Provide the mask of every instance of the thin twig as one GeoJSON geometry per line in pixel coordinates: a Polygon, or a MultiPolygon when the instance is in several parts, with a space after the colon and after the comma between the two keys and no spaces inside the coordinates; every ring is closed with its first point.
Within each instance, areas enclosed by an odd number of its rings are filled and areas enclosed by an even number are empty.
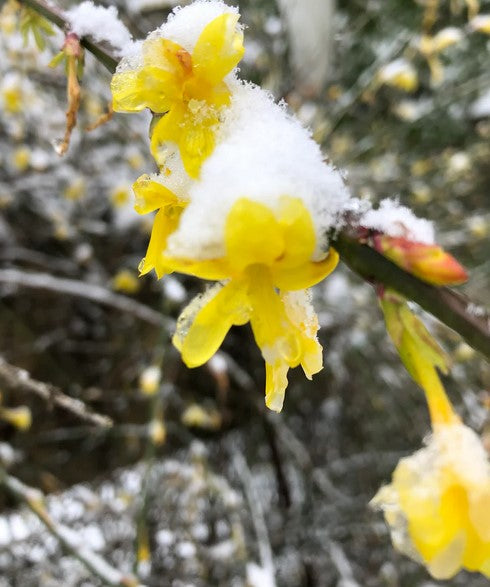
{"type": "Polygon", "coordinates": [[[44,400],[70,412],[75,415],[80,419],[96,426],[106,428],[112,427],[113,423],[112,419],[107,416],[99,414],[90,409],[84,402],[66,395],[56,386],[32,379],[28,372],[10,364],[0,357],[0,387],[14,391],[25,392],[36,395],[44,400]]]}
{"type": "Polygon", "coordinates": [[[56,523],[49,514],[45,506],[45,497],[40,490],[27,486],[16,478],[6,473],[4,469],[0,467],[0,483],[20,502],[26,505],[46,527],[51,534],[57,538],[65,550],[74,556],[105,584],[117,587],[143,587],[135,576],[129,574],[125,574],[111,566],[106,560],[83,544],[78,535],[71,529],[61,524],[56,523]]]}
{"type": "Polygon", "coordinates": [[[16,269],[0,269],[0,283],[28,288],[54,292],[61,295],[66,295],[83,298],[108,307],[114,308],[150,324],[172,330],[174,326],[174,322],[156,311],[128,297],[113,292],[105,287],[78,280],[56,277],[46,273],[40,273],[28,272],[16,269]]]}
{"type": "Polygon", "coordinates": [[[241,480],[249,506],[250,511],[257,539],[260,559],[262,568],[266,571],[270,580],[270,585],[275,585],[275,572],[273,554],[269,538],[264,512],[261,501],[254,487],[252,475],[246,461],[241,452],[237,451],[233,457],[233,465],[241,480]]]}
{"type": "MultiPolygon", "coordinates": [[[[19,3],[28,7],[35,11],[67,33],[70,29],[69,23],[61,11],[50,2],[49,3],[43,0],[18,0],[19,3]]],[[[111,51],[99,43],[95,42],[85,35],[81,40],[81,44],[90,52],[95,56],[97,60],[101,63],[112,73],[114,73],[119,60],[111,53],[111,51]]]]}

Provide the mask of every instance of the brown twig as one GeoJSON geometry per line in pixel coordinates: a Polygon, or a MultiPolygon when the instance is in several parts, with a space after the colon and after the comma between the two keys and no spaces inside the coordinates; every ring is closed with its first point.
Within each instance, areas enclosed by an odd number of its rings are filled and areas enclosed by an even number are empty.
{"type": "Polygon", "coordinates": [[[83,298],[121,311],[126,314],[132,315],[139,319],[152,325],[167,328],[170,332],[174,327],[174,322],[156,311],[128,297],[115,293],[104,287],[79,280],[56,277],[46,273],[38,273],[22,271],[17,269],[0,269],[0,283],[33,289],[49,291],[59,294],[83,298]]]}
{"type": "Polygon", "coordinates": [[[70,412],[82,420],[99,427],[108,428],[113,425],[112,419],[107,416],[99,414],[91,410],[84,402],[66,395],[56,386],[33,379],[27,371],[10,364],[0,357],[0,388],[5,388],[14,391],[18,391],[30,393],[36,395],[42,399],[70,412]]]}
{"type": "Polygon", "coordinates": [[[63,548],[75,557],[105,584],[115,587],[143,587],[134,575],[123,573],[110,565],[107,561],[87,547],[73,530],[54,521],[45,507],[45,497],[41,491],[26,485],[16,478],[6,473],[4,469],[0,466],[0,483],[21,503],[25,504],[38,518],[46,527],[50,533],[58,539],[63,548]]]}

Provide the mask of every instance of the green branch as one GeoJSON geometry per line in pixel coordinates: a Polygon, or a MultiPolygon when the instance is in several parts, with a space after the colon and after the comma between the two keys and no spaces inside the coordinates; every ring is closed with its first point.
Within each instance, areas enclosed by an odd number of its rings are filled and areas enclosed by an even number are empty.
{"type": "MultiPolygon", "coordinates": [[[[344,231],[335,238],[332,243],[338,251],[343,261],[355,272],[367,281],[382,284],[397,291],[408,299],[413,301],[463,337],[468,344],[490,359],[490,318],[489,313],[470,300],[448,288],[434,287],[405,272],[373,249],[359,242],[344,231]]],[[[17,0],[22,4],[31,8],[64,30],[69,30],[69,24],[60,11],[43,0],[17,0]]],[[[96,57],[110,72],[114,72],[118,61],[105,47],[85,37],[81,39],[82,45],[96,57]]]]}
{"type": "Polygon", "coordinates": [[[487,311],[460,294],[449,288],[432,286],[404,271],[372,248],[359,242],[342,231],[332,243],[338,251],[343,261],[356,273],[369,282],[380,283],[387,287],[394,289],[406,298],[415,302],[442,322],[462,336],[466,342],[485,356],[490,359],[490,317],[487,311]]]}

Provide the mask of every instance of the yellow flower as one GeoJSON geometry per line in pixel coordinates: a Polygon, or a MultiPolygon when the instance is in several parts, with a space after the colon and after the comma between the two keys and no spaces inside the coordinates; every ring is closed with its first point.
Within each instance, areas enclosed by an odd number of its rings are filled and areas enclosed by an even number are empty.
{"type": "Polygon", "coordinates": [[[135,210],[140,214],[145,214],[157,210],[146,255],[139,265],[140,275],[144,275],[154,268],[159,278],[169,272],[165,266],[163,256],[168,236],[177,228],[181,214],[187,203],[162,184],[147,175],[141,175],[132,186],[136,197],[135,210]]]}
{"type": "Polygon", "coordinates": [[[394,472],[391,484],[381,488],[371,504],[384,510],[385,519],[391,528],[392,540],[397,549],[425,565],[432,576],[437,579],[449,579],[462,569],[480,572],[490,578],[490,464],[486,453],[477,435],[470,429],[462,424],[452,409],[446,410],[449,402],[441,385],[428,399],[433,421],[433,434],[427,442],[427,446],[409,457],[401,459],[394,472]]]}
{"type": "Polygon", "coordinates": [[[197,178],[202,162],[213,152],[215,144],[215,129],[219,121],[220,109],[230,103],[230,91],[224,79],[237,65],[244,53],[243,34],[237,28],[238,14],[225,13],[212,20],[203,30],[195,45],[192,55],[177,43],[163,38],[150,38],[144,42],[142,52],[142,66],[136,69],[122,70],[115,74],[111,84],[114,111],[136,112],[148,107],[156,114],[164,115],[151,127],[151,152],[160,165],[165,161],[165,153],[159,148],[166,143],[175,143],[178,147],[186,170],[191,177],[197,178]]]}
{"type": "Polygon", "coordinates": [[[219,259],[195,260],[165,257],[164,264],[171,269],[206,279],[228,281],[216,285],[191,303],[180,316],[173,342],[180,351],[187,366],[196,367],[206,362],[218,349],[231,326],[244,324],[250,321],[254,336],[266,363],[266,403],[272,410],[281,411],[287,382],[288,369],[301,365],[308,379],[322,368],[322,348],[316,338],[318,323],[306,289],[322,280],[334,269],[338,261],[338,254],[332,249],[324,260],[317,262],[311,261],[316,245],[316,238],[311,216],[300,199],[282,196],[276,214],[265,205],[245,198],[239,199],[233,206],[228,215],[225,228],[225,256],[219,259]]]}

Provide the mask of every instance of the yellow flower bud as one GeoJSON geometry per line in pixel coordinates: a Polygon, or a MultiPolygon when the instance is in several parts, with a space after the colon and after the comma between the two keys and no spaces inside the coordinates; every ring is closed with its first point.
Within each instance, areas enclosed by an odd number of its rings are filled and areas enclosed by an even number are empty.
{"type": "Polygon", "coordinates": [[[9,423],[17,428],[22,431],[26,431],[30,428],[32,421],[32,417],[30,409],[26,406],[21,406],[13,408],[0,408],[0,418],[5,421],[9,423]]]}
{"type": "Polygon", "coordinates": [[[154,395],[158,390],[160,385],[161,377],[161,371],[159,367],[155,366],[151,366],[144,369],[140,376],[139,384],[141,391],[146,395],[154,395]]]}

